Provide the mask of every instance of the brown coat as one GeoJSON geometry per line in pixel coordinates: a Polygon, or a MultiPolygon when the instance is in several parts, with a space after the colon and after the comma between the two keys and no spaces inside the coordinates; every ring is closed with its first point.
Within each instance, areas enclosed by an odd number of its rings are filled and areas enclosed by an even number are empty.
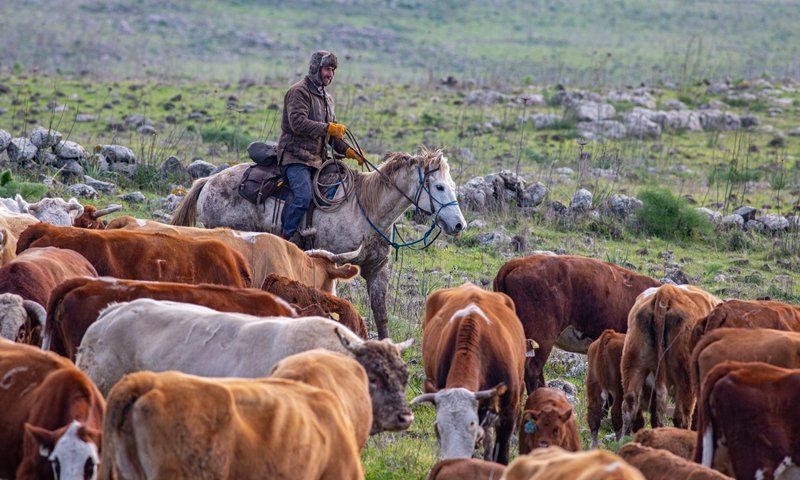
{"type": "Polygon", "coordinates": [[[669,480],[679,478],[683,480],[724,480],[730,478],[721,473],[687,459],[678,456],[666,450],[645,446],[635,442],[631,442],[622,447],[618,453],[625,461],[642,472],[648,480],[669,480]]]}
{"type": "Polygon", "coordinates": [[[336,151],[341,154],[345,153],[347,147],[345,143],[337,139],[331,139],[327,133],[327,123],[335,121],[333,101],[331,96],[312,81],[308,75],[291,86],[285,95],[281,127],[281,134],[278,145],[278,157],[282,165],[297,164],[305,164],[314,168],[320,168],[325,157],[325,146],[330,141],[336,151]]]}

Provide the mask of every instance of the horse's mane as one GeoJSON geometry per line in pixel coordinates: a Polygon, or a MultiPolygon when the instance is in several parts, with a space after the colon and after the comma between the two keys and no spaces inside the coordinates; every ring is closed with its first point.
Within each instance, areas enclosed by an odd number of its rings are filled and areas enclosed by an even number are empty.
{"type": "Polygon", "coordinates": [[[362,204],[366,209],[373,205],[379,205],[382,200],[380,196],[385,187],[391,187],[389,180],[399,171],[418,166],[424,171],[438,168],[445,174],[450,169],[441,149],[430,149],[423,146],[421,152],[415,156],[402,152],[394,152],[387,154],[383,161],[377,167],[383,175],[376,172],[356,176],[356,188],[359,193],[359,197],[362,204]]]}

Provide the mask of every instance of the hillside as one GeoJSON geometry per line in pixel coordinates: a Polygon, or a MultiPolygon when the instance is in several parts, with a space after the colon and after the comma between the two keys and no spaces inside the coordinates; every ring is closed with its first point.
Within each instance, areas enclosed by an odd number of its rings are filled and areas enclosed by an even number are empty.
{"type": "Polygon", "coordinates": [[[800,11],[794,1],[768,0],[756,2],[711,0],[650,2],[646,0],[591,1],[451,0],[431,2],[416,0],[261,1],[255,0],[142,0],[134,2],[123,0],[28,0],[0,3],[0,25],[5,43],[0,51],[0,70],[59,72],[109,78],[150,78],[179,77],[195,79],[290,78],[304,69],[310,51],[324,47],[340,53],[346,79],[419,80],[449,76],[481,82],[592,84],[684,83],[701,79],[752,78],[764,74],[779,77],[800,73],[800,33],[795,27],[800,21],[800,11]]]}

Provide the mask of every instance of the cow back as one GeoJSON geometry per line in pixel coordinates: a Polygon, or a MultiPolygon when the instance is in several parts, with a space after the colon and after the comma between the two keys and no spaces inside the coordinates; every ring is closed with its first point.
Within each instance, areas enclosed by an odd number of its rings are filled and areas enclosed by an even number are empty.
{"type": "Polygon", "coordinates": [[[218,240],[189,238],[160,233],[119,230],[90,230],[72,227],[57,227],[41,223],[31,226],[21,234],[17,247],[17,254],[29,248],[50,246],[75,250],[90,261],[99,275],[141,280],[170,281],[195,284],[200,283],[214,283],[241,287],[250,286],[251,278],[249,267],[243,257],[218,240]]]}
{"type": "Polygon", "coordinates": [[[634,434],[633,441],[638,443],[644,446],[668,451],[677,456],[688,460],[692,460],[694,447],[696,442],[697,435],[695,431],[672,427],[660,427],[653,429],[641,429],[634,434]]]}
{"type": "Polygon", "coordinates": [[[632,466],[640,470],[648,480],[671,480],[677,478],[689,480],[723,480],[731,478],[716,471],[698,464],[692,461],[662,449],[648,447],[636,442],[632,442],[623,446],[619,451],[619,455],[632,466]]]}
{"type": "Polygon", "coordinates": [[[568,452],[558,447],[551,447],[544,449],[538,449],[527,455],[522,455],[509,465],[504,474],[502,480],[572,480],[578,478],[582,480],[607,480],[611,478],[618,480],[645,480],[644,476],[635,468],[630,465],[617,455],[604,450],[594,450],[579,452],[568,452]]]}
{"type": "Polygon", "coordinates": [[[45,328],[46,348],[74,360],[77,348],[86,330],[97,318],[101,310],[113,302],[126,302],[141,298],[148,298],[158,300],[168,300],[205,306],[214,310],[241,313],[260,316],[295,316],[295,311],[286,302],[272,294],[257,289],[208,284],[191,285],[171,282],[153,282],[106,278],[76,278],[62,283],[54,290],[52,300],[48,305],[49,318],[45,328]]]}
{"type": "Polygon", "coordinates": [[[29,249],[23,252],[12,261],[0,268],[0,292],[7,293],[13,293],[44,306],[48,304],[52,290],[60,283],[70,278],[83,276],[96,277],[97,273],[95,269],[87,259],[75,251],[49,247],[29,249]]]}
{"type": "Polygon", "coordinates": [[[459,458],[443,459],[435,464],[428,475],[427,480],[499,480],[507,466],[498,463],[474,458],[467,459],[459,458]]]}
{"type": "Polygon", "coordinates": [[[161,472],[179,471],[188,478],[235,478],[239,479],[284,478],[312,479],[329,478],[352,480],[363,478],[363,472],[352,432],[339,402],[330,392],[296,381],[281,379],[205,379],[175,372],[156,373],[142,372],[126,376],[109,395],[108,418],[104,425],[103,437],[108,440],[103,455],[102,478],[110,478],[112,467],[116,474],[128,478],[142,473],[144,464],[161,472]],[[174,443],[175,432],[181,432],[181,443],[174,443]],[[196,452],[202,452],[204,462],[196,462],[196,452]],[[147,444],[147,450],[137,447],[147,444]]]}
{"type": "Polygon", "coordinates": [[[765,328],[779,330],[800,332],[800,307],[780,302],[765,300],[744,300],[732,299],[719,304],[704,318],[699,321],[692,333],[692,349],[697,344],[702,336],[718,328],[765,328]]]}

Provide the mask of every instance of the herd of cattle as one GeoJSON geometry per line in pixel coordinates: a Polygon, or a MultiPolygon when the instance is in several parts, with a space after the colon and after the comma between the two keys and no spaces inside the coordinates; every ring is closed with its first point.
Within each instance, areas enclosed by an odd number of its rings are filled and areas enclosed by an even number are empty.
{"type": "MultiPolygon", "coordinates": [[[[104,223],[99,218],[110,211],[53,198],[19,208],[5,198],[0,204],[0,352],[0,478],[37,479],[265,478],[364,479],[360,457],[370,434],[408,429],[414,418],[406,398],[408,371],[401,354],[412,341],[368,340],[366,323],[350,303],[335,296],[335,281],[353,278],[360,270],[348,262],[359,254],[301,250],[273,234],[172,226],[123,216],[104,223]]],[[[666,284],[609,263],[585,257],[538,254],[509,261],[497,272],[492,293],[471,284],[434,291],[426,300],[422,335],[423,391],[410,405],[432,403],[436,410],[435,428],[442,460],[430,471],[428,479],[714,479],[732,476],[742,479],[800,478],[800,412],[793,400],[800,397],[800,307],[769,301],[722,300],[694,286],[666,284]],[[583,452],[574,410],[562,391],[545,387],[543,369],[553,347],[588,354],[586,402],[592,449],[583,452]],[[608,413],[617,439],[629,433],[635,437],[616,454],[598,448],[600,425],[608,413]],[[672,427],[662,426],[670,397],[673,403],[672,427]],[[520,456],[509,464],[515,434],[520,456]]]]}

